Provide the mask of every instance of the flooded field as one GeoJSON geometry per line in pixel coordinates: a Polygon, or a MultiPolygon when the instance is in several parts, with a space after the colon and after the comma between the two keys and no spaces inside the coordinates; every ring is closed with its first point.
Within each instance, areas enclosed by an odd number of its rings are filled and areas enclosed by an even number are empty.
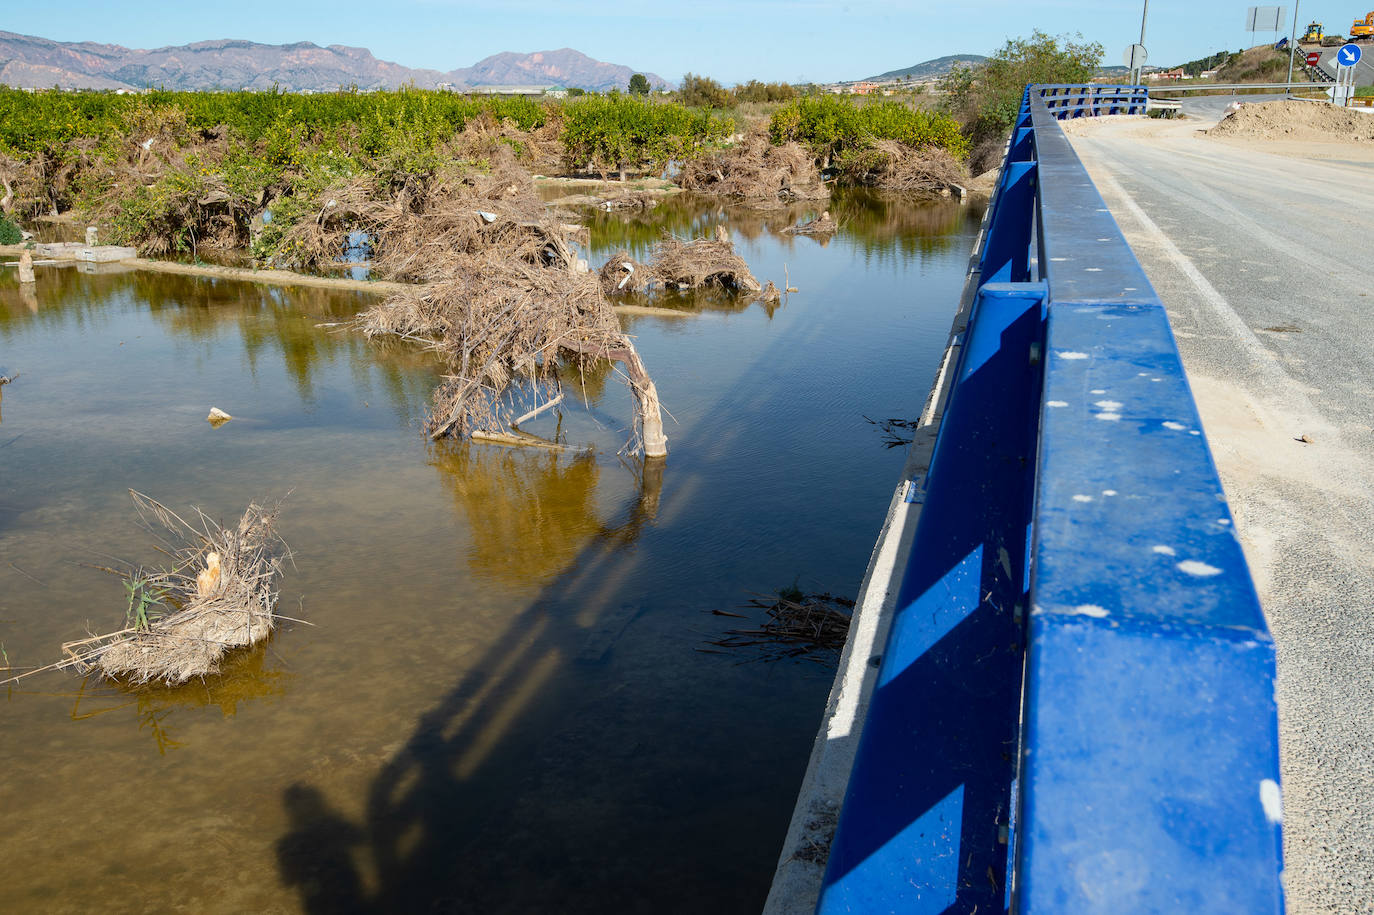
{"type": "Polygon", "coordinates": [[[833,671],[811,662],[762,663],[698,650],[738,621],[709,614],[790,585],[854,597],[904,456],[867,420],[917,415],[945,340],[980,212],[953,204],[925,207],[854,195],[832,205],[844,228],[827,245],[777,235],[797,213],[765,214],[676,198],[639,217],[598,214],[592,221],[592,261],[623,247],[641,255],[665,230],[684,237],[726,224],[757,277],[801,289],[776,306],[675,293],[657,298],[682,314],[625,318],[668,411],[669,458],[659,467],[622,458],[631,396],[608,370],[567,385],[568,407],[535,420],[528,431],[593,449],[566,454],[489,445],[428,443],[418,429],[438,374],[435,359],[407,344],[370,342],[340,326],[374,297],[153,274],[39,267],[36,292],[19,289],[13,268],[0,271],[0,374],[20,374],[0,400],[0,643],[11,666],[54,662],[62,642],[121,627],[127,600],[119,579],[93,566],[159,558],[126,493],[133,487],[179,510],[195,504],[215,518],[234,519],[251,500],[286,498],[278,528],[296,554],[283,579],[280,612],[299,619],[205,684],[131,691],[64,673],[41,674],[9,689],[3,707],[0,853],[7,911],[379,912],[383,911],[756,912],[764,899],[833,671]],[[211,405],[236,417],[218,429],[204,421],[211,405]]]}

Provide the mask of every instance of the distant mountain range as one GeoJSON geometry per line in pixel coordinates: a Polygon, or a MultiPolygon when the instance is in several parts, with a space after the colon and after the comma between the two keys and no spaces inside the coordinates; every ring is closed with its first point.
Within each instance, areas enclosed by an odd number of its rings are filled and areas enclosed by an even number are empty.
{"type": "Polygon", "coordinates": [[[897,80],[908,76],[911,80],[928,80],[945,76],[956,66],[972,66],[980,64],[989,59],[985,56],[973,54],[949,55],[919,63],[903,69],[890,71],[869,78],[869,81],[897,80]]]}
{"type": "MultiPolygon", "coordinates": [[[[218,40],[147,50],[90,42],[64,42],[0,31],[0,83],[15,87],[117,89],[162,88],[180,90],[227,89],[267,89],[328,91],[354,85],[362,89],[395,88],[408,84],[425,89],[447,84],[458,90],[487,85],[531,86],[552,85],[598,91],[627,87],[633,68],[599,61],[570,48],[522,54],[509,52],[496,54],[470,66],[446,72],[412,68],[375,58],[368,49],[334,45],[323,47],[307,42],[285,45],[269,45],[243,40],[218,40]]],[[[656,74],[645,73],[652,87],[665,89],[669,84],[656,74]]]]}

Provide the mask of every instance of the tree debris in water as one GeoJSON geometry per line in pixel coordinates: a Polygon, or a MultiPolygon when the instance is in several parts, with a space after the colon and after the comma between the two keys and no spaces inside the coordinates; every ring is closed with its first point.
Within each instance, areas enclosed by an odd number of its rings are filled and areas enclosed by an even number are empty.
{"type": "Polygon", "coordinates": [[[667,454],[657,392],[629,338],[622,330],[597,276],[536,264],[516,256],[452,255],[448,279],[397,294],[359,316],[358,325],[366,335],[393,334],[424,340],[444,357],[450,373],[435,392],[428,430],[432,438],[479,433],[508,435],[515,407],[505,395],[515,381],[527,382],[546,400],[559,396],[557,370],[560,358],[580,363],[603,358],[621,362],[637,403],[637,434],[647,456],[667,454]]]}
{"type": "Polygon", "coordinates": [[[778,205],[798,199],[822,199],[829,196],[829,190],[824,184],[810,154],[798,144],[792,142],[774,146],[765,136],[754,134],[727,150],[707,154],[686,162],[678,179],[684,189],[750,200],[754,204],[778,205]]]}
{"type": "Polygon", "coordinates": [[[783,230],[783,234],[788,234],[810,236],[830,236],[838,230],[838,224],[832,217],[829,211],[825,210],[819,215],[805,222],[791,226],[783,230]]]}
{"type": "Polygon", "coordinates": [[[888,448],[911,444],[913,440],[908,434],[919,426],[919,420],[909,420],[898,418],[891,418],[879,421],[871,419],[866,414],[863,418],[869,423],[877,427],[883,434],[883,443],[888,448]]]}
{"type": "Polygon", "coordinates": [[[703,238],[685,242],[673,237],[666,237],[655,246],[651,264],[652,277],[670,288],[694,289],[712,286],[738,292],[759,293],[763,287],[749,270],[748,265],[734,250],[733,243],[726,237],[714,239],[703,238]]]}
{"type": "Polygon", "coordinates": [[[637,264],[627,252],[622,250],[616,252],[601,268],[598,273],[603,293],[608,296],[623,293],[644,291],[652,278],[651,273],[644,265],[637,264]]]}
{"type": "MultiPolygon", "coordinates": [[[[776,661],[797,658],[824,664],[835,664],[847,640],[854,602],[828,593],[803,594],[789,588],[786,594],[751,598],[747,607],[765,610],[768,619],[758,627],[727,630],[725,637],[709,640],[710,644],[729,649],[752,649],[757,655],[748,660],[776,661]]],[[[743,618],[741,614],[715,610],[714,615],[743,618]]]]}
{"type": "Polygon", "coordinates": [[[927,197],[948,196],[966,181],[966,169],[956,156],[939,147],[914,148],[894,140],[875,140],[870,148],[857,151],[844,159],[842,167],[854,182],[888,190],[909,192],[927,197]]]}
{"type": "Polygon", "coordinates": [[[266,639],[275,626],[276,582],[289,551],[273,527],[280,507],[269,509],[251,503],[236,526],[224,528],[196,509],[196,523],[188,522],[148,496],[133,490],[129,492],[146,526],[163,528],[168,554],[175,560],[171,569],[135,568],[124,581],[129,600],[125,629],[63,645],[67,659],[56,666],[98,671],[106,677],[136,684],[155,682],[173,685],[216,673],[225,654],[233,649],[254,645],[266,639]]]}

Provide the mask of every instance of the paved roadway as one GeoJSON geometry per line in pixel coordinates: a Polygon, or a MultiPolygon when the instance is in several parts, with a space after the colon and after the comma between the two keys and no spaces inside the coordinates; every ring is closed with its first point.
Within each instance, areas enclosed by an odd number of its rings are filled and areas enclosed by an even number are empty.
{"type": "MultiPolygon", "coordinates": [[[[1162,121],[1115,117],[1072,127],[1074,146],[1166,305],[1278,648],[1287,884],[1289,912],[1374,912],[1374,427],[1374,149],[1328,147],[1321,161],[1273,154],[1196,135],[1202,120],[1162,121]]],[[[1219,103],[1203,103],[1194,115],[1220,117],[1219,103]]]]}

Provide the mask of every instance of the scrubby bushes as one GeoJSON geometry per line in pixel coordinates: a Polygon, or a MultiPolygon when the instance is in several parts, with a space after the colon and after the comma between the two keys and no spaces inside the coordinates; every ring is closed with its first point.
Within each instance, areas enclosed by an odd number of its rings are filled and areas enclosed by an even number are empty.
{"type": "Polygon", "coordinates": [[[684,158],[698,152],[704,144],[729,136],[734,131],[734,120],[707,111],[693,110],[672,102],[658,102],[634,96],[613,94],[606,96],[589,96],[570,103],[565,107],[562,141],[567,158],[575,168],[589,167],[605,172],[618,171],[623,178],[626,169],[647,165],[659,169],[671,160],[684,158]]]}
{"type": "Polygon", "coordinates": [[[769,133],[772,143],[799,142],[828,164],[839,156],[871,148],[878,140],[893,140],[913,150],[939,148],[961,158],[968,153],[968,142],[955,121],[944,114],[914,109],[893,100],[861,105],[840,96],[819,96],[798,99],[779,109],[770,120],[769,133]]]}
{"type": "Polygon", "coordinates": [[[1096,74],[1103,56],[1103,45],[1049,35],[1036,29],[1031,38],[1009,40],[985,62],[975,67],[955,67],[938,85],[944,94],[943,111],[965,125],[965,132],[976,151],[971,166],[976,173],[995,164],[995,156],[1014,123],[1027,84],[1079,84],[1089,82],[1096,74]]]}
{"type": "Polygon", "coordinates": [[[20,243],[22,240],[22,232],[18,226],[3,215],[0,215],[0,245],[11,245],[20,243]]]}

